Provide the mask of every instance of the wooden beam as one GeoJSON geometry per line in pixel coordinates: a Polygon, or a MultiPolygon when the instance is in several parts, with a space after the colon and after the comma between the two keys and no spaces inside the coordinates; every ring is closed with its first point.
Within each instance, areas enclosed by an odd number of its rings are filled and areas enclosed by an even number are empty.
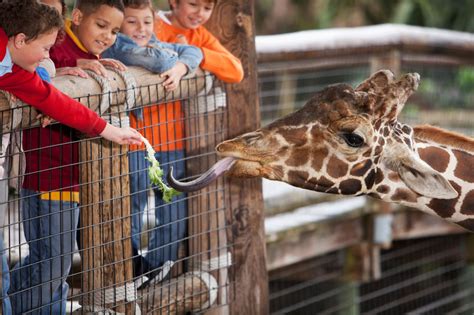
{"type": "MultiPolygon", "coordinates": [[[[229,186],[229,208],[227,214],[233,225],[231,239],[234,244],[233,256],[235,287],[234,298],[230,308],[231,314],[268,314],[268,278],[266,268],[266,258],[264,224],[263,203],[261,188],[261,180],[257,179],[248,180],[228,179],[229,186]]],[[[221,42],[228,49],[242,61],[245,74],[244,82],[227,86],[228,110],[228,138],[256,129],[259,125],[260,120],[257,91],[257,58],[255,49],[254,0],[223,0],[218,3],[207,27],[221,42]]]]}
{"type": "Polygon", "coordinates": [[[135,308],[134,302],[130,302],[130,296],[125,293],[131,286],[133,289],[132,258],[130,216],[129,167],[128,162],[127,147],[118,145],[105,140],[90,140],[80,142],[80,152],[81,162],[80,166],[81,226],[79,227],[82,238],[81,254],[82,260],[82,303],[83,309],[89,309],[94,312],[102,308],[113,309],[118,312],[131,314],[135,308]]]}

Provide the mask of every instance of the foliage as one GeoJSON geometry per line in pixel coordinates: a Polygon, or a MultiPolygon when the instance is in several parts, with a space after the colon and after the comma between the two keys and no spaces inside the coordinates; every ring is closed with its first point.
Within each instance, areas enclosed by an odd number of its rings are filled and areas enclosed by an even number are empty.
{"type": "Polygon", "coordinates": [[[441,28],[470,32],[474,32],[474,20],[470,17],[474,9],[474,0],[454,0],[450,1],[440,0],[381,0],[377,1],[369,0],[261,0],[255,2],[256,8],[256,22],[257,34],[274,34],[310,29],[359,26],[386,23],[396,23],[441,28]]]}

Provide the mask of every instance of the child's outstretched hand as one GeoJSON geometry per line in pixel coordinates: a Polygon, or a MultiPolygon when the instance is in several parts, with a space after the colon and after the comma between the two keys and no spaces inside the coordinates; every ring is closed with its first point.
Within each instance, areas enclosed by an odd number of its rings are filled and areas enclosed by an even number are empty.
{"type": "Polygon", "coordinates": [[[188,71],[188,70],[187,66],[183,63],[181,62],[177,62],[172,68],[164,72],[159,76],[162,78],[166,78],[164,82],[163,80],[162,86],[163,85],[167,91],[171,91],[175,90],[178,86],[181,79],[188,71]]]}
{"type": "Polygon", "coordinates": [[[129,144],[133,144],[138,145],[142,143],[142,137],[140,133],[134,129],[129,127],[122,128],[116,127],[108,123],[105,128],[100,135],[106,139],[114,142],[121,145],[129,144]]]}

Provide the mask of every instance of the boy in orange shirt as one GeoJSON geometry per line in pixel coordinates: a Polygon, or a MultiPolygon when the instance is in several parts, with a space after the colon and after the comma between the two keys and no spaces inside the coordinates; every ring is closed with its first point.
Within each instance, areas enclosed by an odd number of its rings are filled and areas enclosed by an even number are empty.
{"type": "Polygon", "coordinates": [[[237,83],[242,81],[244,74],[241,62],[238,58],[233,55],[203,26],[210,18],[218,0],[168,0],[171,10],[167,12],[161,11],[158,12],[154,27],[155,34],[159,40],[174,43],[184,43],[199,47],[202,51],[204,58],[200,65],[202,69],[210,72],[223,81],[229,83],[237,83]]]}
{"type": "MultiPolygon", "coordinates": [[[[239,59],[231,54],[213,35],[202,26],[209,19],[218,0],[169,0],[171,11],[167,12],[159,11],[154,21],[154,32],[159,41],[192,45],[198,47],[202,52],[204,57],[199,67],[212,73],[221,80],[228,83],[237,83],[241,81],[244,75],[242,65],[239,59]]],[[[171,103],[145,107],[143,113],[143,120],[138,120],[131,116],[131,125],[138,130],[144,130],[145,134],[157,151],[159,161],[166,164],[173,163],[175,168],[175,177],[180,178],[185,175],[183,113],[181,102],[177,101],[171,103]],[[168,122],[162,123],[165,116],[168,122]],[[172,129],[168,125],[175,123],[172,129]]],[[[180,240],[184,239],[186,232],[186,202],[185,195],[180,195],[169,205],[163,205],[158,202],[159,207],[155,206],[156,226],[149,239],[148,250],[142,271],[153,270],[155,274],[160,271],[154,280],[162,280],[167,271],[177,259],[180,240]]],[[[139,158],[130,162],[138,171],[130,176],[138,178],[141,172],[146,172],[145,163],[139,158]]],[[[146,196],[145,182],[136,180],[138,184],[143,183],[141,189],[137,189],[139,194],[145,195],[138,199],[144,200],[146,196]]],[[[133,205],[140,209],[134,211],[143,211],[146,201],[133,205]]]]}

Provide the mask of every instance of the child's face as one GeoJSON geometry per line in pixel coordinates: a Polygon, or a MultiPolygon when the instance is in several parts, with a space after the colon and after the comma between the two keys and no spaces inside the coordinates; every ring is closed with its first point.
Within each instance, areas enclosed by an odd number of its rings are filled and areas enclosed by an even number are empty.
{"type": "Polygon", "coordinates": [[[63,8],[60,0],[41,0],[40,2],[44,4],[48,5],[55,8],[60,14],[62,14],[63,8]]]}
{"type": "Polygon", "coordinates": [[[118,32],[119,32],[124,16],[122,12],[116,8],[106,5],[102,5],[94,12],[85,16],[79,9],[74,9],[72,16],[73,25],[72,29],[74,33],[90,54],[99,55],[114,44],[118,32]]]}
{"type": "Polygon", "coordinates": [[[153,33],[153,15],[150,8],[129,8],[125,8],[125,14],[124,20],[121,27],[121,32],[131,38],[136,43],[140,46],[144,46],[147,45],[151,38],[153,33]]]}
{"type": "Polygon", "coordinates": [[[50,49],[55,43],[58,32],[57,28],[56,30],[43,34],[39,35],[35,40],[25,41],[23,34],[19,34],[10,39],[12,42],[13,49],[10,50],[13,62],[28,72],[34,72],[38,66],[40,62],[49,57],[49,53],[50,49]]]}
{"type": "Polygon", "coordinates": [[[212,2],[201,0],[170,0],[170,4],[172,5],[173,9],[173,24],[176,23],[178,27],[185,29],[195,29],[208,21],[212,13],[215,4],[212,2]]]}

